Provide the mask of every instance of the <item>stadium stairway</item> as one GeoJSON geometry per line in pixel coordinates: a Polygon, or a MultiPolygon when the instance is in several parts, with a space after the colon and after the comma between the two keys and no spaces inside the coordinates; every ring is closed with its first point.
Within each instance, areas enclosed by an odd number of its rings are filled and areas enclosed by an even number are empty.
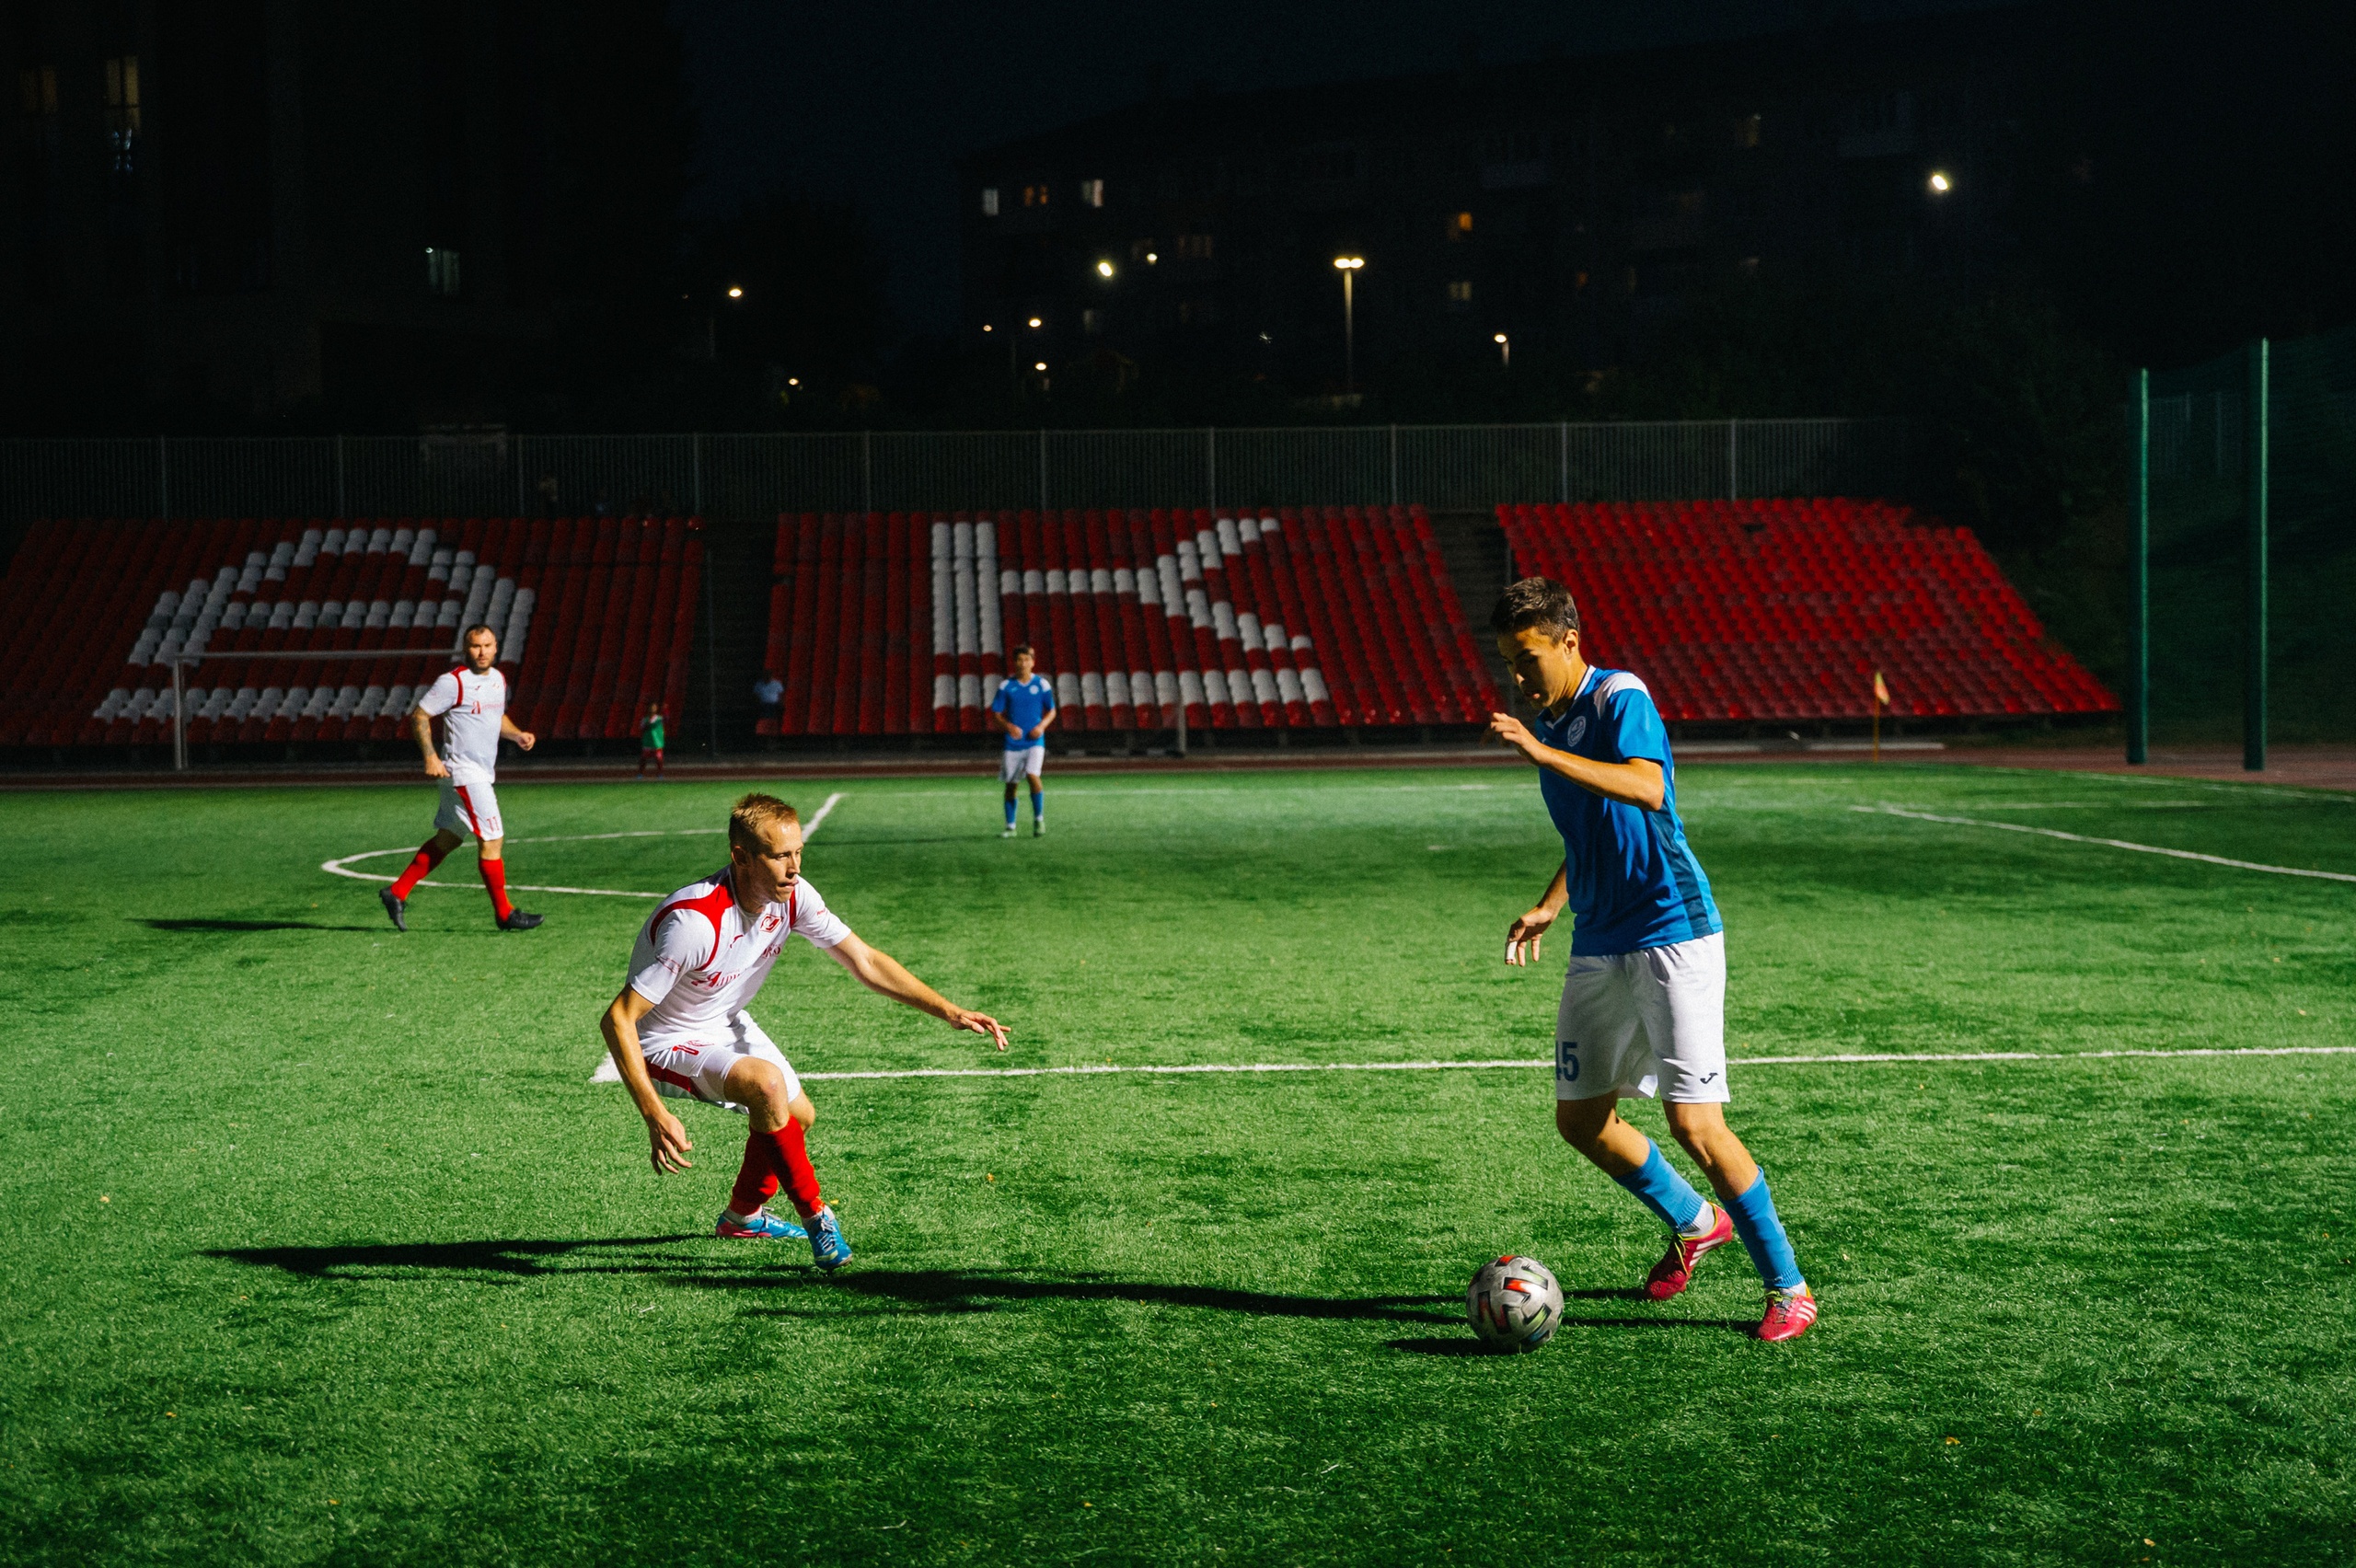
{"type": "Polygon", "coordinates": [[[687,646],[695,614],[702,549],[692,519],[593,519],[80,521],[35,523],[0,583],[0,637],[11,674],[0,695],[0,746],[151,744],[170,739],[172,657],[202,652],[187,674],[188,736],[191,744],[392,740],[418,689],[447,665],[463,626],[490,623],[516,690],[515,721],[550,740],[626,737],[648,698],[660,695],[676,716],[686,701],[687,646]],[[238,654],[375,651],[367,660],[239,660],[238,654]]]}
{"type": "Polygon", "coordinates": [[[1582,607],[1587,657],[1595,664],[1629,668],[1647,678],[1665,718],[1674,721],[1862,720],[1872,716],[1874,674],[1886,679],[1893,715],[1930,718],[2117,712],[2120,703],[2045,633],[1971,532],[1916,517],[1910,508],[1877,501],[1819,499],[1501,506],[1498,510],[1519,573],[1542,573],[1569,585],[1582,607]]]}
{"type": "Polygon", "coordinates": [[[1008,646],[1028,640],[1056,686],[1066,729],[1081,732],[1165,729],[1182,708],[1191,727],[1227,730],[1482,722],[1496,703],[1495,686],[1474,644],[1429,520],[1418,507],[1102,510],[786,515],[779,521],[768,661],[787,685],[784,717],[761,730],[791,736],[981,732],[1008,646]]]}

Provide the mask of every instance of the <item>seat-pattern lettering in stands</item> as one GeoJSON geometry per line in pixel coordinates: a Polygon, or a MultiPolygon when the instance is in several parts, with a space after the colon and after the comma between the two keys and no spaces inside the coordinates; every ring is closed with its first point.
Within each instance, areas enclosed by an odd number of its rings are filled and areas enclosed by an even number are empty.
{"type": "Polygon", "coordinates": [[[1008,646],[1027,640],[1057,689],[1064,729],[1084,732],[1166,728],[1182,707],[1191,726],[1215,729],[1481,722],[1498,701],[1421,508],[1216,509],[1161,509],[784,515],[779,526],[767,663],[786,685],[782,717],[759,728],[784,735],[982,732],[1008,646]]]}
{"type": "Polygon", "coordinates": [[[445,667],[461,627],[486,622],[500,634],[502,661],[517,685],[517,723],[553,740],[627,737],[647,698],[660,695],[675,716],[682,706],[701,557],[699,525],[687,519],[86,521],[36,523],[0,585],[0,643],[13,662],[0,698],[0,744],[154,744],[171,734],[171,658],[189,651],[211,656],[187,671],[188,734],[191,743],[394,739],[418,689],[445,667]],[[378,660],[237,661],[237,652],[380,651],[378,660]]]}

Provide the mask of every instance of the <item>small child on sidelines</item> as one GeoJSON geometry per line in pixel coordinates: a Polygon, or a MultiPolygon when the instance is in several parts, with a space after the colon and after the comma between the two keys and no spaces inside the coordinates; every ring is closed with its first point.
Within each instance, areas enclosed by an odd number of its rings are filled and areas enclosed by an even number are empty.
{"type": "Polygon", "coordinates": [[[641,747],[638,778],[644,778],[650,758],[653,765],[658,779],[664,776],[665,739],[665,722],[660,700],[651,700],[639,726],[641,747]]]}

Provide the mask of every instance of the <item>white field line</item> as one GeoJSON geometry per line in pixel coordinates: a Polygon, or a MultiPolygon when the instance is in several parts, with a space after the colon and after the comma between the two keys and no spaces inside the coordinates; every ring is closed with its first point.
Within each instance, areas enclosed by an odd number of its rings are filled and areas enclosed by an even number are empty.
{"type": "Polygon", "coordinates": [[[2106,837],[2085,836],[2051,828],[1922,812],[1886,804],[1851,806],[1852,812],[1888,815],[1939,824],[1975,826],[2110,847],[2273,874],[2356,883],[2356,873],[2284,867],[2106,837]]]}
{"type": "MultiPolygon", "coordinates": [[[[1553,1065],[1549,1057],[1371,1063],[1297,1064],[1097,1065],[993,1068],[931,1068],[802,1073],[810,1082],[887,1079],[1057,1077],[1424,1071],[1548,1068],[1553,1065]]],[[[2288,1047],[2131,1049],[2058,1053],[2022,1052],[1844,1054],[1729,1058],[1729,1066],[2011,1062],[2057,1062],[2083,1060],[2356,1055],[2356,1045],[2288,1047]]],[[[619,1083],[619,1074],[609,1057],[601,1057],[590,1083],[619,1083]]]]}
{"type": "MultiPolygon", "coordinates": [[[[597,834],[511,838],[505,842],[522,844],[611,840],[636,837],[702,836],[724,833],[726,828],[699,828],[681,830],[640,830],[597,834]]],[[[320,870],[358,881],[391,883],[397,877],[349,870],[353,863],[372,859],[414,854],[414,848],[404,847],[362,852],[321,862],[320,870]]],[[[662,898],[669,895],[665,893],[540,884],[509,884],[512,891],[537,892],[638,898],[662,898]]],[[[814,833],[845,795],[838,791],[831,793],[803,825],[804,836],[814,833]]],[[[423,880],[417,885],[457,889],[471,885],[423,880]]]]}

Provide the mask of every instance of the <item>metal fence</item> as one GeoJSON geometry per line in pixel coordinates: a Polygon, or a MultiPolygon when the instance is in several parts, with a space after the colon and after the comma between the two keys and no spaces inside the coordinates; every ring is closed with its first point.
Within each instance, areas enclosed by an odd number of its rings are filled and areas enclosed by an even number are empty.
{"type": "Polygon", "coordinates": [[[1503,502],[1675,499],[1810,493],[1892,494],[1904,489],[1906,428],[1900,420],[1807,420],[1212,429],[556,436],[470,432],[414,437],[21,439],[0,441],[0,523],[59,516],[389,516],[582,513],[595,509],[688,511],[710,517],[762,517],[780,512],[1094,505],[1193,506],[1384,502],[1480,509],[1503,502]]]}
{"type": "Polygon", "coordinates": [[[2356,650],[2341,630],[2356,587],[2356,328],[2284,343],[2260,340],[2200,366],[2139,374],[2129,404],[2138,503],[2130,546],[2129,760],[2144,761],[2151,744],[2217,743],[2239,730],[2247,767],[2263,768],[2270,741],[2343,743],[2356,735],[2356,650]]]}

